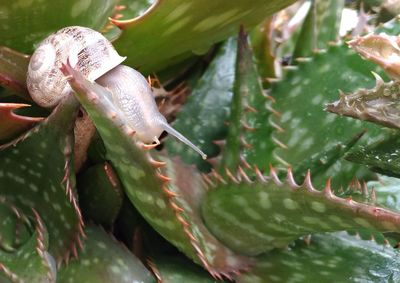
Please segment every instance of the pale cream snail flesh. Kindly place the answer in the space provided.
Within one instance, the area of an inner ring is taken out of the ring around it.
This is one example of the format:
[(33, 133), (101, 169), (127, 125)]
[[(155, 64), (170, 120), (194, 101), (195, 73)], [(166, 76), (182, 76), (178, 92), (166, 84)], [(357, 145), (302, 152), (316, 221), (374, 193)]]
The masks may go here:
[(72, 66), (90, 81), (94, 81), (106, 88), (112, 93), (112, 100), (116, 108), (123, 113), (130, 127), (136, 132), (135, 137), (140, 141), (146, 143), (159, 143), (158, 139), (164, 130), (189, 146), (201, 155), (203, 159), (208, 158), (202, 151), (181, 134), (170, 126), (163, 115), (159, 112), (150, 86), (142, 74), (127, 66), (121, 65), (125, 58), (118, 55), (109, 41), (101, 34), (88, 28), (76, 26), (64, 28), (46, 38), (38, 47), (33, 54), (29, 64), (27, 76), (27, 86), (33, 100), (38, 104), (44, 107), (55, 107), (62, 97), (72, 93), (72, 89), (60, 69), (63, 63), (69, 60)]

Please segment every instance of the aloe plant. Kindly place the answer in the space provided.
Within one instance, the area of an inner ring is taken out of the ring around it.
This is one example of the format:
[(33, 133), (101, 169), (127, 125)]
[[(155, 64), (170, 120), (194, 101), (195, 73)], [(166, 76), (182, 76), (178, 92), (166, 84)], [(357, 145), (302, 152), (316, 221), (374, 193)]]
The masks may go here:
[[(389, 1), (366, 1), (364, 7), (377, 16), (369, 17), (360, 9), (360, 1), (329, 0), (297, 1), (191, 0), (73, 1), (60, 4), (47, 0), (36, 6), (34, 1), (0, 2), (0, 282), (316, 282), (400, 282), (399, 256), (400, 215), (398, 198), (400, 169), (398, 152), (400, 120), (398, 101), (400, 85), (398, 18), (379, 24)], [(26, 73), (30, 56), (39, 42), (52, 32), (69, 25), (83, 25), (102, 32), (131, 66), (150, 76), (154, 95), (160, 110), (169, 122), (209, 156), (206, 161), (179, 142), (165, 135), (158, 146), (143, 146), (128, 128), (126, 119), (109, 99), (110, 90), (88, 80), (68, 62), (63, 62), (62, 71), (74, 91), (50, 111), (33, 103), (26, 86)], [(359, 21), (354, 30), (340, 35), (341, 16), (344, 9), (358, 13)]]

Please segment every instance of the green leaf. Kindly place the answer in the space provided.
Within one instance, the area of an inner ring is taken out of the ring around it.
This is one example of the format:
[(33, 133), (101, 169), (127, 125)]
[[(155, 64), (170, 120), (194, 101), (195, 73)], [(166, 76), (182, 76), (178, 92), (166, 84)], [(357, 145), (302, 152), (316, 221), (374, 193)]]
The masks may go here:
[(26, 87), (26, 75), (28, 67), (30, 57), (28, 55), (17, 52), (11, 49), (6, 47), (0, 46), (0, 85), (11, 89), (18, 94), (27, 100), (31, 100)]
[(282, 1), (272, 0), (267, 2), (260, 0), (252, 1), (250, 6), (248, 1), (242, 0), (227, 0), (219, 1), (195, 0), (186, 1), (176, 0), (159, 1), (157, 0), (143, 16), (126, 21), (112, 21), (125, 30), (116, 43), (116, 47), (119, 53), (129, 57), (125, 63), (139, 68), (144, 73), (166, 67), (166, 63), (172, 63), (171, 58), (177, 58), (183, 54), (198, 53), (204, 53), (215, 43), (228, 37), (236, 32), (240, 24), (250, 27), (254, 26), (260, 22), (266, 17), (294, 2), (294, 0), (286, 0)]
[(372, 189), (376, 191), (376, 203), (384, 207), (386, 207), (394, 211), (400, 212), (400, 192), (399, 188), (400, 184), (400, 180), (397, 178), (382, 176), (380, 176), (378, 181), (371, 181), (367, 183), (369, 189)]
[(389, 176), (400, 177), (400, 157), (398, 149), (400, 145), (400, 137), (398, 134), (394, 134), (389, 136), (383, 140), (367, 146), (363, 146), (353, 150), (346, 154), (345, 158), (349, 161), (365, 165), (371, 170)]
[(58, 274), (58, 278), (57, 282), (75, 282), (90, 283), (94, 282), (103, 283), (124, 283), (141, 282), (146, 283), (155, 281), (151, 274), (135, 256), (129, 252), (129, 250), (99, 227), (88, 225), (85, 230), (88, 237), (83, 244), (84, 246), (77, 259), (72, 260), (68, 265), (61, 268)]
[(238, 166), (250, 167), (251, 164), (260, 168), (266, 168), (271, 161), (272, 156), (272, 151), (275, 146), (268, 138), (272, 132), (273, 127), (267, 122), (270, 115), (268, 108), (270, 101), (268, 101), (269, 96), (264, 95), (256, 67), (253, 62), (253, 54), (249, 46), (247, 39), (247, 35), (241, 30), (238, 39), (236, 70), (234, 86), (234, 93), (231, 108), (231, 115), (229, 121), (228, 135), (224, 146), (221, 164), (222, 171), (226, 168), (236, 171)]
[(366, 204), (356, 202), (351, 199), (339, 198), (333, 194), (329, 182), (323, 191), (316, 190), (311, 183), (310, 175), (307, 175), (302, 185), (297, 185), (294, 181), (290, 171), (285, 181), (280, 181), (273, 169), (269, 177), (264, 177), (258, 173), (258, 180), (252, 182), (245, 179), (241, 181), (236, 179), (226, 180), (220, 178), (210, 179), (210, 189), (202, 203), (202, 214), (207, 226), (219, 240), (235, 251), (249, 255), (256, 255), (277, 247), (284, 247), (301, 236), (321, 232), (330, 232), (363, 228), (378, 231), (398, 231), (400, 215), (385, 209)]
[(284, 250), (276, 250), (257, 258), (257, 263), (254, 268), (248, 273), (238, 276), (237, 283), (275, 282), (299, 283), (306, 282), (398, 282), (400, 279), (399, 260), (400, 256), (399, 251), (392, 248), (393, 247), (379, 245), (373, 241), (364, 241), (356, 237), (342, 233), (324, 234), (312, 236), (310, 245), (303, 241), (297, 241), (294, 247)]
[(156, 275), (160, 282), (167, 283), (179, 283), (183, 282), (200, 283), (213, 283), (222, 282), (214, 279), (202, 269), (189, 261), (182, 258), (176, 257), (167, 257), (158, 257), (150, 261), (150, 266), (152, 270)]
[[(206, 71), (198, 81), (194, 87), (190, 96), (178, 115), (173, 125), (175, 129), (179, 131), (195, 144), (200, 146), (208, 156), (215, 156), (219, 150), (217, 146), (211, 142), (224, 138), (226, 134), (226, 129), (223, 125), (226, 120), (229, 116), (229, 109), (233, 93), (233, 89), (236, 47), (236, 39), (230, 38), (221, 46), (218, 52)], [(167, 139), (166, 144), (168, 152), (172, 155), (178, 155), (187, 163), (194, 163), (204, 169), (209, 168), (209, 164), (205, 163), (199, 155), (190, 150), (184, 145), (174, 139)]]
[[(92, 119), (104, 141), (107, 152), (107, 157), (112, 163), (117, 172), (129, 198), (145, 219), (161, 234), (189, 257), (200, 263), (212, 274), (217, 277), (223, 275), (227, 276), (248, 265), (247, 258), (236, 255), (216, 240), (204, 226), (201, 220), (198, 206), (200, 201), (196, 202), (203, 192), (202, 181), (198, 173), (191, 168), (181, 165), (176, 161), (168, 161), (168, 166), (164, 169), (165, 163), (153, 158), (143, 150), (150, 148), (134, 140), (133, 131), (127, 123), (125, 117), (112, 103), (108, 98), (112, 95), (104, 88), (88, 81), (78, 72), (68, 65), (64, 65), (62, 71), (69, 76), (69, 83), (76, 92), (77, 97)], [(179, 169), (183, 171), (182, 175), (171, 180), (168, 176), (175, 176)]]
[(111, 165), (106, 162), (91, 167), (84, 171), (78, 178), (77, 184), (79, 195), (79, 202), (84, 216), (92, 220), (96, 223), (102, 224), (106, 226), (111, 226), (114, 222), (121, 208), (123, 200), (123, 191), (119, 179)]
[[(55, 282), (56, 274), (56, 267), (54, 259), (47, 251), (48, 245), (47, 232), (40, 217), (34, 209), (28, 212), (30, 216), (32, 215), (34, 230), (32, 234), (27, 240), (13, 252), (0, 250), (0, 282), (15, 282), (50, 283)], [(24, 217), (24, 213), (15, 207), (11, 205), (13, 213), (15, 213), (17, 218)], [(4, 198), (0, 202), (0, 206), (8, 205), (9, 202), (5, 203)]]
[(36, 44), (52, 33), (64, 27), (74, 25), (84, 26), (99, 30), (104, 26), (108, 18), (111, 14), (116, 3), (116, 0), (93, 0), (89, 1), (75, 0), (59, 2), (55, 1), (45, 1), (39, 5), (34, 1), (20, 1), (11, 3), (7, 0), (0, 0), (0, 9), (2, 13), (0, 20), (0, 33), (2, 41), (1, 44), (21, 52), (32, 53)]
[(311, 6), (311, 7), (303, 24), (301, 32), (298, 38), (293, 56), (294, 58), (311, 56), (315, 49), (323, 49), (327, 47), (328, 42), (333, 41), (337, 41), (339, 37), (339, 32), (340, 22), (345, 1), (343, 0), (313, 0)]
[[(272, 85), (270, 95), (275, 98), (276, 102), (273, 106), (275, 112), (271, 119), (272, 123), (277, 125), (282, 129), (274, 132), (271, 139), (279, 146), (274, 152), (274, 160), (285, 167), (290, 166), (295, 169), (311, 156), (323, 154), (338, 145), (347, 143), (358, 134), (368, 130), (359, 143), (373, 142), (382, 139), (385, 133), (380, 127), (352, 119), (340, 117), (324, 111), (323, 106), (331, 99), (337, 97), (338, 87), (345, 92), (353, 91), (359, 87), (368, 86), (374, 83), (370, 74), (371, 70), (378, 71), (374, 65), (364, 61), (347, 47), (342, 45), (330, 46), (326, 52), (320, 52), (314, 55), (312, 59), (300, 63), (295, 67), (291, 66), (282, 80)], [(321, 174), (314, 176), (314, 181), (318, 186), (322, 186), (328, 177), (333, 177), (334, 187), (346, 186), (356, 173), (359, 168), (345, 161), (339, 160)]]
[(51, 231), (49, 235), (49, 251), (59, 262), (63, 257), (68, 258), (70, 251), (75, 251), (77, 243), (82, 234), (82, 221), (74, 190), (75, 176), (71, 167), (71, 163), (73, 142), (72, 129), (78, 105), (73, 97), (69, 97), (60, 104), (47, 119), (16, 140), (0, 147), (0, 194), (12, 200), (17, 207), (30, 212), (33, 207), (43, 220), (48, 231)]

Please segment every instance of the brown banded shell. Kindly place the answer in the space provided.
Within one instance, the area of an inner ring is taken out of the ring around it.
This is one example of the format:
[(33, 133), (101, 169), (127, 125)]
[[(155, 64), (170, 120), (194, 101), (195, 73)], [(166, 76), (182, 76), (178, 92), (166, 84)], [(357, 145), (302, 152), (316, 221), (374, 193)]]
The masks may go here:
[(119, 55), (111, 44), (104, 36), (97, 32), (88, 28), (77, 26), (70, 26), (62, 29), (51, 35), (42, 41), (31, 57), (28, 69), (27, 78), (27, 86), (32, 99), (38, 104), (44, 107), (53, 107), (57, 105), (60, 99), (72, 91), (72, 90), (64, 76), (60, 70), (61, 64), (66, 62), (68, 58), (72, 66), (76, 69), (92, 82), (123, 62), (126, 58)]

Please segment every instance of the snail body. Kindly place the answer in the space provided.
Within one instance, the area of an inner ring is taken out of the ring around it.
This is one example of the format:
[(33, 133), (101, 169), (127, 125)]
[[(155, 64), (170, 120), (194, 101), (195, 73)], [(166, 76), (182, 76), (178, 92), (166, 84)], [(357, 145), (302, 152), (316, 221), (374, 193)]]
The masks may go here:
[(124, 116), (128, 125), (134, 130), (136, 139), (145, 143), (159, 143), (158, 139), (164, 130), (189, 146), (206, 159), (206, 155), (181, 134), (170, 126), (163, 115), (159, 112), (150, 86), (142, 74), (130, 67), (120, 64), (126, 59), (118, 54), (108, 40), (99, 33), (88, 28), (75, 26), (62, 29), (47, 38), (41, 43), (32, 56), (28, 67), (27, 82), (28, 89), (34, 101), (44, 107), (54, 107), (64, 96), (73, 93), (72, 89), (65, 78), (60, 69), (62, 64), (69, 60), (72, 66), (90, 81), (95, 81), (102, 86), (107, 88), (112, 94), (110, 98), (115, 106)]

